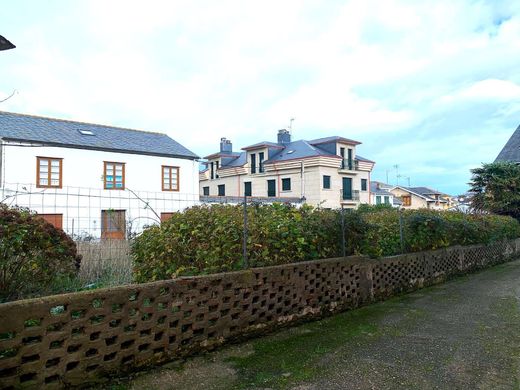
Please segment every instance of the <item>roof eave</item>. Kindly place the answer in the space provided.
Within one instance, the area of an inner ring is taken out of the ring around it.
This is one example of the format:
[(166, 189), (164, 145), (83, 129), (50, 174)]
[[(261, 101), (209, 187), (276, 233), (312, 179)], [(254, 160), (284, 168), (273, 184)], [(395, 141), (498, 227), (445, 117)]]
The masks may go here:
[(149, 152), (124, 149), (107, 148), (90, 146), (83, 145), (79, 145), (65, 144), (45, 141), (24, 139), (19, 139), (8, 137), (2, 137), (4, 141), (32, 143), (48, 146), (55, 147), (60, 147), (72, 149), (93, 150), (109, 152), (143, 155), (174, 158), (180, 158), (182, 159), (197, 160), (201, 158), (195, 154), (191, 155), (185, 155), (177, 154), (161, 153)]

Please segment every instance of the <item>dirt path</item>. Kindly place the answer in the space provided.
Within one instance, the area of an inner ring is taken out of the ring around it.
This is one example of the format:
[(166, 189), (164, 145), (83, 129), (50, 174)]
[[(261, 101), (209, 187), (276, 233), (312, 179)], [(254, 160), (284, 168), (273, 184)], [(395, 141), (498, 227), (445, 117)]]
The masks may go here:
[(108, 388), (117, 389), (309, 389), (511, 389), (520, 389), (520, 260), (414, 293), (326, 319), (285, 330), (269, 336), (203, 356), (140, 374), (129, 380), (113, 384)]

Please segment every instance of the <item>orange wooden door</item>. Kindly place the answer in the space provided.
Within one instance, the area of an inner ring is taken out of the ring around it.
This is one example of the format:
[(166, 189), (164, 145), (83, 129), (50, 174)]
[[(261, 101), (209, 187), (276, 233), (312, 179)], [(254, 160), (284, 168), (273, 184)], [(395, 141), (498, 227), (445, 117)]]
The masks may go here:
[(126, 235), (126, 210), (102, 210), (101, 233), (101, 238), (106, 239), (125, 239)]

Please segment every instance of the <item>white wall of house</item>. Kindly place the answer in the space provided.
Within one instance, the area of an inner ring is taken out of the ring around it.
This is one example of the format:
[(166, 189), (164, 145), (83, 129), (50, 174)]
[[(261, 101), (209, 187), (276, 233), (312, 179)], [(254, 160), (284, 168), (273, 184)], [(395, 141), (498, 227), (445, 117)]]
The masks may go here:
[[(74, 225), (75, 232), (84, 231), (99, 236), (101, 222), (100, 215), (101, 210), (111, 209), (126, 210), (126, 219), (133, 222), (137, 229), (158, 219), (152, 209), (158, 213), (176, 211), (199, 203), (198, 162), (187, 159), (57, 147), (23, 145), (3, 142), (1, 148), (0, 200), (9, 197), (6, 203), (29, 207), (40, 214), (54, 213), (63, 214), (63, 228), (70, 233)], [(62, 158), (62, 189), (37, 188), (37, 156), (43, 157)], [(104, 161), (125, 163), (125, 190), (105, 190), (103, 179)], [(162, 165), (179, 167), (179, 191), (162, 191)], [(137, 195), (128, 190), (134, 191)]]

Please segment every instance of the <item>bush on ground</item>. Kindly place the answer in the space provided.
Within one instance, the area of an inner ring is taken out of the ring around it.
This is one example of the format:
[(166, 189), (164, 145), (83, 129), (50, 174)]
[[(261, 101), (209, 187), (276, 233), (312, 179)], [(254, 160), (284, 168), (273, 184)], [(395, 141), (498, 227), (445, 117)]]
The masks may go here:
[(10, 208), (0, 203), (0, 302), (27, 297), (53, 289), (53, 285), (63, 279), (72, 278), (76, 275), (79, 268), (81, 257), (77, 255), (75, 243), (60, 229), (56, 228), (28, 210), (20, 208)]
[[(331, 210), (315, 208), (305, 205), (298, 208), (287, 205), (249, 205), (247, 214), (248, 222), (247, 250), (249, 267), (255, 267), (342, 256), (342, 218), (344, 218), (345, 244), (346, 255), (363, 254), (374, 258), (408, 252), (436, 249), (454, 245), (470, 245), (520, 237), (520, 223), (513, 218), (493, 215), (468, 215), (458, 212), (423, 210), (400, 211), (388, 206), (364, 206), (357, 210)], [(158, 226), (149, 227), (135, 240), (132, 248), (135, 281), (140, 282), (172, 278), (177, 276), (238, 270), (244, 268), (242, 256), (243, 224), (243, 206), (213, 205), (209, 206), (198, 206), (174, 214), (172, 218)], [(400, 218), (402, 222), (403, 243), (400, 238)]]

